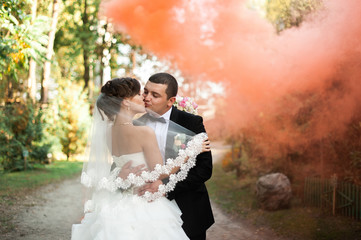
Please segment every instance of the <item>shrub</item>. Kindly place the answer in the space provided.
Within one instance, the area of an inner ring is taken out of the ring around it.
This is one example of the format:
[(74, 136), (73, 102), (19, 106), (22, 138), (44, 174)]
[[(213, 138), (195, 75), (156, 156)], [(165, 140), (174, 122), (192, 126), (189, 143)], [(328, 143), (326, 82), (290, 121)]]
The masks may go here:
[(61, 145), (62, 151), (66, 156), (68, 160), (72, 155), (83, 152), (85, 148), (87, 140), (87, 135), (90, 125), (90, 105), (87, 99), (87, 95), (83, 90), (81, 86), (69, 81), (63, 81), (60, 86), (57, 96), (52, 106), (50, 106), (49, 115), (51, 111), (53, 116), (51, 127), (49, 129), (49, 133), (55, 136), (57, 136)]
[[(41, 109), (36, 107), (31, 101), (24, 102), (18, 101), (20, 102), (8, 103), (2, 107), (2, 110), (0, 114), (0, 163), (5, 171), (10, 171), (23, 170), (28, 167), (31, 167), (34, 162), (43, 163), (46, 159), (50, 148), (50, 144), (45, 142), (43, 129), (44, 129), (45, 124), (42, 120), (42, 113)], [(24, 160), (25, 155), (28, 155), (28, 160), (26, 163)]]

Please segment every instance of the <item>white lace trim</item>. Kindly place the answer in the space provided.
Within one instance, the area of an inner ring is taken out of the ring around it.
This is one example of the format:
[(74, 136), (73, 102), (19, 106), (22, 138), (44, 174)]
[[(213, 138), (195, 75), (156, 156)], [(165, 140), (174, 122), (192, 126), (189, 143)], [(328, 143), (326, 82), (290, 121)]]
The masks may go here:
[[(109, 177), (105, 177), (100, 180), (98, 184), (94, 184), (90, 176), (84, 172), (81, 174), (81, 183), (89, 188), (95, 185), (98, 190), (105, 189), (111, 192), (116, 192), (119, 188), (123, 189), (127, 189), (133, 185), (137, 187), (144, 185), (147, 182), (154, 182), (163, 174), (169, 175), (169, 183), (160, 185), (157, 192), (151, 193), (147, 191), (142, 197), (148, 201), (152, 201), (162, 196), (166, 193), (174, 190), (176, 183), (184, 180), (187, 176), (190, 169), (195, 166), (197, 156), (202, 150), (202, 142), (208, 138), (207, 133), (201, 133), (194, 136), (187, 144), (187, 148), (179, 150), (178, 156), (174, 159), (167, 159), (166, 164), (164, 165), (157, 164), (154, 170), (150, 172), (148, 171), (143, 171), (139, 177), (132, 173), (128, 175), (127, 179), (123, 179), (117, 176), (122, 168), (116, 167), (111, 173)], [(180, 167), (180, 169), (177, 173), (169, 174), (174, 167)], [(189, 157), (187, 162), (184, 160)]]

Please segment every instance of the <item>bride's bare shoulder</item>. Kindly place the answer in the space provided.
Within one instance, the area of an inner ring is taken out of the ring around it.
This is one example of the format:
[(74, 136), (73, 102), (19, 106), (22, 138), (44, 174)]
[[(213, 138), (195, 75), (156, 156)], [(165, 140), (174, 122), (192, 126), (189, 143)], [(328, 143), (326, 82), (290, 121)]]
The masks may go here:
[(153, 129), (148, 126), (138, 126), (139, 133), (140, 133), (143, 138), (151, 138), (155, 137), (155, 133)]

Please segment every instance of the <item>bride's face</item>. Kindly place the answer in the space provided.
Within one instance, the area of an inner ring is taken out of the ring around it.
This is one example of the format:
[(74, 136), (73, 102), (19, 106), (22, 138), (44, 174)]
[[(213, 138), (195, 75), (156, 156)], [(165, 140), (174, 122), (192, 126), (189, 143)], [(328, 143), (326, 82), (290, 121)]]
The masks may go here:
[(130, 100), (131, 104), (131, 108), (134, 112), (139, 113), (145, 112), (145, 106), (144, 108), (143, 98), (141, 94), (141, 92), (140, 92), (132, 98)]

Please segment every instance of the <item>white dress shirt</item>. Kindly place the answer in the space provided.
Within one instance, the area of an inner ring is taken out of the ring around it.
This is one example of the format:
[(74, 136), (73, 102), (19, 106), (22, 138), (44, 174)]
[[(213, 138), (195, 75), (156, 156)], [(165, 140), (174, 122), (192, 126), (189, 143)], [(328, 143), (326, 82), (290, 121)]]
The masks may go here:
[(150, 127), (155, 131), (156, 138), (157, 140), (158, 146), (160, 150), (163, 161), (164, 164), (165, 162), (165, 152), (167, 136), (168, 129), (169, 125), (169, 121), (172, 109), (171, 107), (168, 111), (161, 116), (160, 117), (164, 118), (166, 121), (166, 123), (164, 123), (157, 121), (153, 121), (147, 120), (145, 124)]

